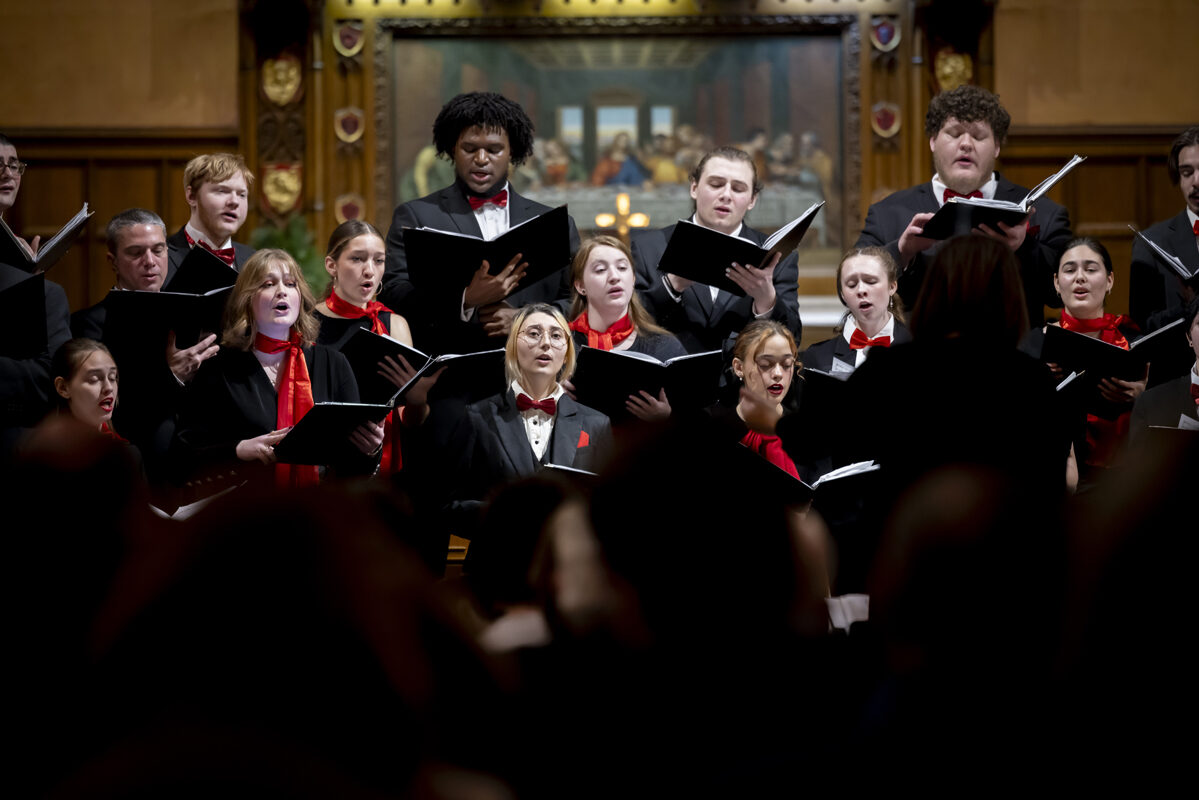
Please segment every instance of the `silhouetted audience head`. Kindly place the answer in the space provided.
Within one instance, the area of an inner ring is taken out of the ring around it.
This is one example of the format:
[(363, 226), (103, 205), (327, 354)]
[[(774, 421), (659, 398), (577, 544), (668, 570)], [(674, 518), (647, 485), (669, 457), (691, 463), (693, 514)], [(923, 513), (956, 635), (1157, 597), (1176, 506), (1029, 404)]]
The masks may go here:
[(1015, 347), (1029, 328), (1029, 319), (1018, 265), (1010, 249), (1003, 243), (982, 235), (969, 235), (952, 238), (940, 249), (929, 268), (912, 312), (909, 326), (915, 339), (969, 338), (973, 341)]

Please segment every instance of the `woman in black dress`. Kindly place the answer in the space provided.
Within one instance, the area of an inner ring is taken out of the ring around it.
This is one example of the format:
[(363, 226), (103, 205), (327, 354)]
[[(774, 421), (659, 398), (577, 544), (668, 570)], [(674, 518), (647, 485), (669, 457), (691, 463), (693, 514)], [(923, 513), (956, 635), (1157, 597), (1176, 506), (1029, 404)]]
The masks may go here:
[[(317, 323), (312, 313), (316, 303), (294, 259), (283, 250), (260, 250), (243, 266), (226, 309), (221, 352), (202, 366), (189, 390), (177, 435), (177, 451), (192, 469), (204, 463), (227, 468), (241, 462), (276, 463), (274, 447), (316, 402), (358, 402), (357, 385), (347, 360), (333, 349), (314, 345)], [(376, 467), (383, 438), (383, 426), (366, 423), (350, 434), (350, 441), (361, 455), (333, 467), (340, 473), (369, 473)], [(318, 479), (317, 467), (276, 465), (277, 484), (289, 486), (309, 485)]]
[[(332, 347), (340, 351), (358, 329), (364, 329), (390, 337), (411, 348), (413, 340), (406, 320), (376, 300), (385, 268), (385, 244), (378, 231), (369, 223), (359, 220), (350, 220), (336, 227), (330, 238), (324, 265), (330, 277), (329, 293), (316, 307), (319, 329), (317, 344)], [(394, 425), (396, 417), (406, 425), (420, 425), (429, 413), (425, 401), (428, 391), (436, 377), (420, 382), (405, 395), (406, 405), (389, 415), (385, 423), (385, 443), (380, 468), (383, 473), (398, 472), (402, 466), (400, 427)], [(379, 362), (379, 372), (398, 388), (408, 383), (415, 374), (413, 367), (402, 356), (397, 360), (390, 357)]]
[[(574, 297), (570, 314), (570, 324), (575, 346), (644, 354), (663, 361), (687, 354), (678, 339), (657, 324), (641, 304), (634, 287), (635, 272), (630, 251), (621, 240), (605, 234), (584, 240), (571, 263)], [(656, 398), (645, 391), (629, 397), (626, 408), (641, 420), (663, 419), (671, 414), (669, 402), (663, 389)]]

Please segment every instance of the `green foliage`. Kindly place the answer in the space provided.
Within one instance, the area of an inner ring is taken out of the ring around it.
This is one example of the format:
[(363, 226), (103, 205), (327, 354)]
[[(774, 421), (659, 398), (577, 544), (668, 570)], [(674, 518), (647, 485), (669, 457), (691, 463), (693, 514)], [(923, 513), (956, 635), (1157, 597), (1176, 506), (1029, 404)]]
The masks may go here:
[(252, 232), (250, 238), (250, 245), (256, 249), (273, 248), (281, 249), (289, 253), (298, 263), (305, 278), (317, 298), (322, 296), (329, 278), (324, 268), (324, 258), (315, 246), (314, 235), (308, 227), (303, 214), (296, 214), (290, 218), (285, 226), (281, 228), (272, 224), (263, 225)]

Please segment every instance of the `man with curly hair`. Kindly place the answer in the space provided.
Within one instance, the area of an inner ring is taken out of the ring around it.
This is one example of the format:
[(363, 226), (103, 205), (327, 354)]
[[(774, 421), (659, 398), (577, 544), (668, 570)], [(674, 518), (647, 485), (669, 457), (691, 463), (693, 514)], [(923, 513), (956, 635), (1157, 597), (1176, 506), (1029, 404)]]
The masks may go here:
[[(936, 95), (929, 104), (925, 124), (935, 172), (930, 181), (893, 194), (871, 206), (856, 247), (881, 246), (889, 250), (900, 266), (898, 294), (909, 309), (917, 298), (927, 265), (940, 243), (922, 236), (923, 227), (941, 206), (952, 196), (970, 196), (1018, 202), (1029, 192), (994, 172), (995, 162), (1006, 139), (1010, 117), (995, 94), (976, 86), (967, 85)], [(1031, 323), (1042, 321), (1044, 304), (1060, 306), (1052, 281), (1060, 254), (1071, 237), (1068, 213), (1062, 206), (1042, 196), (1027, 223), (1010, 227), (1000, 223), (996, 230), (982, 224), (974, 232), (1003, 241), (1015, 254), (1019, 263)]]
[[(514, 262), (493, 276), (481, 264), (461, 296), (450, 307), (425, 295), (411, 283), (402, 231), (406, 227), (424, 227), (467, 234), (491, 240), (515, 226), (550, 209), (519, 195), (508, 184), (509, 167), (521, 164), (533, 153), (534, 125), (520, 105), (498, 94), (483, 91), (457, 95), (442, 108), (433, 124), (433, 142), (440, 156), (452, 160), (455, 170), (455, 183), (426, 196), (400, 205), (395, 211), (386, 244), (386, 270), (380, 295), (381, 301), (408, 320), (417, 346), (437, 352), (470, 352), (501, 346), (517, 309), (531, 302), (567, 303), (570, 295), (569, 268), (565, 262), (558, 273), (530, 285), (523, 285), (524, 270)], [(571, 253), (578, 249), (578, 234), (572, 219), (570, 226)]]

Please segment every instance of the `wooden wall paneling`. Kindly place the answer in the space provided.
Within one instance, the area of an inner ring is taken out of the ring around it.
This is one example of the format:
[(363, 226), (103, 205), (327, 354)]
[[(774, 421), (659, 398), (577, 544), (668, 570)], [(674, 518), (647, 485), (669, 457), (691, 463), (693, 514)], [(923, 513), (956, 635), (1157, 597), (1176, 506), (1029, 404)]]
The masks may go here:
[(168, 228), (168, 234), (174, 232), (187, 223), (190, 217), (190, 208), (186, 201), (184, 185), (184, 169), (187, 163), (183, 161), (174, 162), (168, 161), (166, 166), (163, 184), (163, 193), (159, 212)]
[(1182, 212), (1185, 205), (1185, 199), (1179, 187), (1170, 182), (1167, 167), (1167, 154), (1159, 156), (1147, 156), (1144, 160), (1144, 170), (1148, 189), (1146, 193), (1148, 210), (1146, 219), (1158, 221), (1170, 218)]

